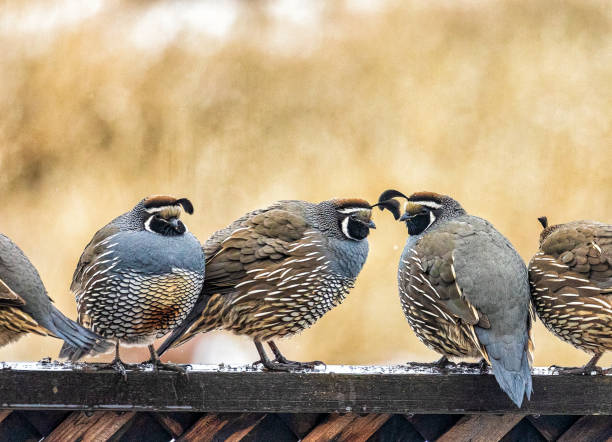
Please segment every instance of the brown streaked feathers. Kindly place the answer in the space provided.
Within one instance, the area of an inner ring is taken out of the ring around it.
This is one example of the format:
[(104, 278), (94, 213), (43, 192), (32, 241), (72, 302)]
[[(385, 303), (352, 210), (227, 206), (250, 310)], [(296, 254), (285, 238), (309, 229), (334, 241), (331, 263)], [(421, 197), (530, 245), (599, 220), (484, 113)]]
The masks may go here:
[(540, 238), (541, 243), (539, 252), (533, 257), (529, 265), (529, 271), (533, 302), (541, 319), (547, 328), (559, 337), (586, 352), (597, 355), (607, 351), (612, 351), (612, 225), (591, 221), (578, 221), (560, 225), (545, 226)]
[(56, 336), (41, 326), (27, 313), (20, 308), (27, 304), (24, 299), (16, 293), (1, 280), (0, 281), (0, 330), (3, 330), (0, 334), (0, 347), (18, 339), (22, 333), (33, 333), (44, 336)]
[(26, 304), (23, 298), (17, 294), (0, 279), (0, 305), (4, 306), (7, 305), (18, 306), (22, 306)]
[[(399, 280), (400, 300), (406, 316), (421, 341), (431, 348), (442, 354), (461, 358), (468, 357), (484, 357), (488, 362), (488, 354), (475, 333), (474, 326), (489, 328), (490, 324), (486, 315), (475, 307), (464, 295), (455, 275), (453, 253), (455, 246), (453, 239), (455, 235), (474, 235), (474, 228), (466, 223), (448, 225), (449, 232), (441, 232), (435, 236), (424, 236), (413, 250), (412, 254), (400, 269)], [(428, 327), (433, 318), (437, 325)], [(444, 329), (444, 333), (440, 333), (439, 327)]]
[[(282, 207), (282, 202), (265, 210), (252, 212), (211, 237), (204, 246), (206, 261), (206, 275), (203, 292), (212, 297), (202, 315), (173, 346), (179, 345), (199, 333), (222, 327), (260, 339), (265, 339), (293, 334), (312, 324), (318, 318), (300, 310), (301, 300), (297, 297), (286, 297), (283, 293), (299, 284), (304, 285), (304, 292), (312, 291), (317, 282), (312, 279), (312, 261), (319, 261), (321, 270), (328, 264), (321, 246), (323, 239), (320, 233), (309, 229), (302, 216), (292, 211), (296, 208), (288, 201), (288, 207)], [(283, 319), (298, 315), (305, 316), (299, 325)], [(303, 298), (307, 297), (309, 293), (304, 293)]]

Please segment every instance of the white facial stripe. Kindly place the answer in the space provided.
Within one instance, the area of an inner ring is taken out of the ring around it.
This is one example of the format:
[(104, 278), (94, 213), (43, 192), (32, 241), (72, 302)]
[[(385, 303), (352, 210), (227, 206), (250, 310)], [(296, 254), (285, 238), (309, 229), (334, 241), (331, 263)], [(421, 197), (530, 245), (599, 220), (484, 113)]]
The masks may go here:
[(410, 201), (414, 204), (415, 204), (427, 207), (431, 209), (437, 209), (443, 206), (441, 204), (430, 201)]
[(154, 216), (152, 215), (146, 220), (144, 224), (145, 230), (150, 231), (148, 232), (157, 233), (153, 231), (150, 226), (152, 220)]
[(357, 240), (356, 238), (352, 237), (349, 233), (348, 228), (348, 224), (350, 219), (347, 215), (341, 223), (341, 225), (342, 233), (348, 238), (353, 240)]
[(169, 209), (177, 208), (182, 209), (182, 206), (178, 205), (166, 205), (168, 206), (163, 206), (145, 209), (146, 212), (151, 214), (161, 212), (162, 210)]
[[(151, 215), (145, 222), (144, 224), (145, 230), (154, 233), (158, 233), (160, 232), (156, 232), (151, 229), (150, 225), (155, 215)], [(184, 223), (183, 225), (185, 228), (185, 233), (189, 232), (189, 231), (186, 225)]]
[(429, 212), (430, 217), (430, 221), (428, 225), (425, 230), (431, 226), (436, 219), (436, 218), (432, 211)]
[(344, 214), (346, 214), (358, 212), (366, 210), (369, 210), (366, 208), (346, 208), (344, 209), (339, 209), (338, 212)]

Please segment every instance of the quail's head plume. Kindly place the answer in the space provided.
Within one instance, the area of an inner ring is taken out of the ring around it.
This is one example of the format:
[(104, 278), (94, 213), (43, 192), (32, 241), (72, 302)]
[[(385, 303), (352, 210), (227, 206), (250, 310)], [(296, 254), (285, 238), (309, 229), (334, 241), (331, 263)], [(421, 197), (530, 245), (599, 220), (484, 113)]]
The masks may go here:
[[(314, 324), (317, 319), (342, 301), (353, 285), (366, 259), (368, 251), (367, 235), (375, 226), (371, 219), (371, 205), (362, 199), (333, 199), (316, 204), (303, 201), (280, 201), (268, 207), (250, 212), (211, 236), (204, 246), (207, 266), (204, 287), (198, 303), (181, 327), (175, 330), (159, 349), (160, 355), (171, 346), (180, 345), (197, 334), (216, 329), (226, 329), (253, 339), (265, 367), (272, 370), (289, 370), (293, 368), (312, 367), (314, 363), (301, 363), (289, 361), (281, 354), (273, 340), (295, 334)], [(276, 360), (270, 360), (262, 347), (267, 342), (274, 354)]]
[(72, 349), (76, 352), (105, 351), (113, 345), (101, 337), (64, 316), (53, 304), (36, 269), (18, 246), (4, 235), (0, 233), (0, 347), (13, 342), (27, 333), (31, 333), (63, 339), (67, 347)]
[[(204, 258), (200, 243), (187, 229), (180, 217), (183, 211), (193, 214), (193, 207), (190, 201), (184, 198), (177, 199), (170, 196), (152, 196), (142, 200), (130, 211), (116, 218), (97, 232), (82, 254), (74, 274), (71, 289), (76, 294), (79, 316), (79, 322), (103, 336), (116, 342), (116, 366), (123, 371), (118, 352), (120, 343), (131, 345), (149, 346), (152, 360), (158, 367), (160, 363), (152, 344), (154, 340), (177, 327), (184, 319), (195, 303), (201, 290), (204, 274)], [(71, 355), (71, 350), (65, 347), (60, 355)]]
[(398, 219), (407, 225), (409, 236), (399, 263), (398, 280), (401, 304), (409, 323), (421, 341), (443, 356), (439, 364), (447, 363), (447, 358), (468, 358), (481, 357), (489, 363), (500, 386), (520, 408), (525, 393), (529, 399), (532, 390), (530, 370), (532, 359), (531, 323), (529, 289), (525, 265), (510, 243), (486, 220), (467, 214), (458, 202), (451, 197), (430, 192), (420, 192), (407, 196), (396, 190), (387, 190), (380, 195), (378, 206), (391, 210), (397, 220), (399, 214), (391, 200), (398, 197), (406, 199), (405, 211)]
[(547, 328), (561, 339), (592, 355), (592, 359), (583, 367), (576, 369), (564, 369), (560, 371), (586, 373), (594, 370), (602, 371), (595, 365), (605, 351), (612, 351), (612, 225), (594, 221), (576, 221), (565, 224), (549, 225), (546, 217), (540, 217), (539, 220), (544, 228), (540, 235), (540, 247), (529, 263), (529, 271), (532, 299), (539, 317)]

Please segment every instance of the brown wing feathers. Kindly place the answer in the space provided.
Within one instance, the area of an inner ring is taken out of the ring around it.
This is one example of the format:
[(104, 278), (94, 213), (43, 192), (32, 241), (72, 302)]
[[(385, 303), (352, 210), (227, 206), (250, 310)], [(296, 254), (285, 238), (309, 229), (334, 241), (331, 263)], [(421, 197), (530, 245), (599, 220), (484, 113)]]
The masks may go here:
[(26, 304), (24, 299), (16, 293), (0, 279), (0, 308), (0, 327), (15, 333), (26, 333), (30, 332), (45, 336), (48, 335), (54, 336), (42, 327), (28, 314), (20, 308)]
[(0, 279), (0, 305), (5, 306), (3, 305), (21, 306), (25, 305), (25, 301), (22, 297), (17, 294)]
[(547, 227), (542, 234), (541, 249), (532, 259), (529, 268), (533, 299), (539, 315), (546, 326), (561, 338), (586, 351), (597, 353), (607, 350), (612, 350), (612, 297), (609, 293), (612, 286), (612, 226), (588, 221), (581, 221), (564, 225)]
[[(204, 293), (212, 298), (206, 304), (204, 314), (195, 320), (187, 332), (176, 341), (175, 346), (191, 338), (195, 333), (210, 330), (220, 326), (226, 317), (226, 327), (247, 335), (286, 334), (294, 332), (287, 324), (289, 319), (297, 316), (295, 300), (317, 285), (313, 278), (326, 269), (329, 263), (320, 246), (322, 239), (318, 231), (311, 230), (301, 216), (279, 207), (274, 207), (265, 211), (255, 212), (249, 217), (231, 226), (232, 230), (226, 229), (225, 238), (217, 234), (210, 239), (216, 242), (216, 247), (208, 247), (210, 257), (207, 262)], [(314, 322), (316, 317), (303, 313), (303, 325)], [(291, 295), (286, 295), (288, 289), (296, 292)]]
[(428, 244), (427, 239), (418, 248), (428, 248), (427, 253), (419, 253), (419, 250), (412, 249), (411, 254), (403, 260), (402, 272), (400, 276), (400, 290), (402, 305), (410, 323), (421, 340), (441, 353), (461, 357), (476, 356), (475, 351), (488, 359), (486, 351), (479, 341), (474, 330), (475, 325), (485, 328), (489, 328), (488, 319), (480, 312), (464, 297), (455, 277), (451, 250), (437, 250), (441, 245), (450, 244), (444, 241), (436, 241), (436, 244)]

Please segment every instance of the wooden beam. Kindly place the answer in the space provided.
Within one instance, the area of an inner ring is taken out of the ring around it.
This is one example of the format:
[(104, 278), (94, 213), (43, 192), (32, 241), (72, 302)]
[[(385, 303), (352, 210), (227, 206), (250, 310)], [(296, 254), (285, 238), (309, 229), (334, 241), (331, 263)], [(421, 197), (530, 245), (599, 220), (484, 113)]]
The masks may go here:
[(581, 440), (588, 441), (612, 441), (612, 419), (608, 416), (583, 416), (562, 435), (558, 440), (560, 442), (569, 442)]
[(518, 414), (508, 414), (506, 415), (477, 415), (465, 416), (458, 421), (454, 426), (440, 437), (437, 442), (450, 442), (462, 440), (476, 442), (497, 442), (516, 425), (525, 416)]
[(577, 415), (612, 414), (612, 375), (603, 376), (555, 375), (544, 369), (536, 369), (533, 380), (534, 390), (531, 401), (526, 400), (520, 411), (499, 388), (493, 376), (464, 368), (451, 369), (443, 373), (429, 367), (363, 367), (329, 366), (323, 371), (283, 373), (264, 372), (243, 367), (193, 366), (187, 376), (172, 372), (154, 372), (150, 370), (129, 370), (127, 381), (111, 370), (99, 370), (91, 365), (65, 365), (53, 363), (6, 363), (0, 373), (0, 409), (36, 410), (169, 411), (292, 413), (333, 413), (471, 414), (475, 413), (506, 414)]
[(127, 412), (123, 413), (113, 412), (94, 413), (89, 415), (81, 412), (74, 412), (48, 435), (44, 440), (50, 442), (68, 442), (77, 441), (90, 442), (101, 440), (107, 440), (113, 435), (134, 416), (134, 412)]

